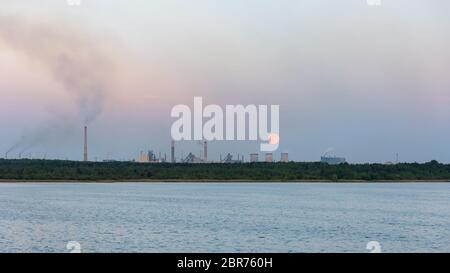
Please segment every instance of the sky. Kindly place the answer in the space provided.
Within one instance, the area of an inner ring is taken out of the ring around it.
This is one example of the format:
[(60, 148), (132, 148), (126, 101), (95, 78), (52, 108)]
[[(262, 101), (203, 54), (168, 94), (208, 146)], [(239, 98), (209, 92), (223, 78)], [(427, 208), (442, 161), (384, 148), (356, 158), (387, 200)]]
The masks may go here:
[[(175, 120), (169, 116), (172, 107), (179, 104), (193, 105), (193, 96), (202, 96), (205, 104), (280, 105), (280, 147), (274, 154), (277, 159), (280, 152), (288, 152), (292, 161), (316, 161), (327, 151), (355, 163), (395, 161), (397, 152), (401, 162), (450, 161), (450, 50), (450, 2), (446, 0), (382, 0), (379, 6), (368, 5), (366, 0), (144, 0), (82, 0), (80, 6), (69, 6), (65, 0), (0, 0), (0, 158), (10, 149), (9, 157), (55, 158), (82, 160), (83, 124), (89, 124), (89, 146), (91, 160), (115, 159), (120, 160), (136, 159), (140, 151), (149, 150), (170, 154), (170, 127)], [(210, 159), (218, 159), (220, 154), (248, 155), (259, 150), (259, 142), (214, 142), (209, 145)], [(197, 142), (177, 142), (177, 158), (192, 152), (198, 154), (201, 149)]]

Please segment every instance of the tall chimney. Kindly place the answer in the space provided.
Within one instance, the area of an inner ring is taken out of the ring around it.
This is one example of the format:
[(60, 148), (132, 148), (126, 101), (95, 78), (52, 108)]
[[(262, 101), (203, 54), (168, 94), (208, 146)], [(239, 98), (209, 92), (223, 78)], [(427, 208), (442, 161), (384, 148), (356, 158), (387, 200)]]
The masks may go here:
[(205, 140), (204, 145), (204, 162), (207, 162), (207, 156), (208, 152), (207, 147), (207, 143)]
[(87, 137), (88, 139), (87, 134), (87, 126), (85, 126), (84, 129), (84, 161), (87, 162), (88, 160), (88, 148)]
[(171, 143), (171, 163), (175, 163), (175, 143), (173, 140)]

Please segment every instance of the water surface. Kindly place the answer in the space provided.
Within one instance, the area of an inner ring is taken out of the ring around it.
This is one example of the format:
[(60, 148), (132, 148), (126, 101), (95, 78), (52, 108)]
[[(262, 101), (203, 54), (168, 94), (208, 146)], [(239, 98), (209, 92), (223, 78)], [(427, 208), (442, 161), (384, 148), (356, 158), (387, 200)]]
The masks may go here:
[(80, 183), (52, 184), (23, 183), (19, 184), (0, 184), (0, 252), (67, 252), (66, 245), (69, 240), (80, 242), (83, 252), (367, 252), (366, 245), (368, 241), (379, 241), (384, 252), (450, 252), (450, 184), (441, 183), (363, 184), (275, 184), (253, 183), (148, 183), (84, 184)]

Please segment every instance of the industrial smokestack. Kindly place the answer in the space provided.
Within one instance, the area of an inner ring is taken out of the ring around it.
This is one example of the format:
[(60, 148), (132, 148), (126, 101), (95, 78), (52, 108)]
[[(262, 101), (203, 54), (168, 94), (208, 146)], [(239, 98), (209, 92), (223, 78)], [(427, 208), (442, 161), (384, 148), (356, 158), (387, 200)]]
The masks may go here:
[(208, 152), (207, 147), (207, 143), (205, 140), (204, 145), (204, 162), (207, 162), (207, 154)]
[(87, 131), (87, 126), (85, 126), (84, 129), (84, 161), (87, 162), (88, 160), (88, 147), (87, 138), (88, 140)]
[(171, 163), (175, 163), (175, 143), (173, 140), (171, 143)]

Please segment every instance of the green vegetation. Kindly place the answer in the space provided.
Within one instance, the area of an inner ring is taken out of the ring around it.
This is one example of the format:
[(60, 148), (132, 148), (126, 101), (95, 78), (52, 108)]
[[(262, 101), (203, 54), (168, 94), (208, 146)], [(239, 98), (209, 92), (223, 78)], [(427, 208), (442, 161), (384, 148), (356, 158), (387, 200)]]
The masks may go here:
[(354, 181), (358, 180), (365, 181), (434, 181), (439, 180), (450, 181), (450, 165), (441, 164), (435, 161), (423, 164), (414, 163), (390, 165), (374, 164), (367, 164), (353, 165), (349, 164), (331, 165), (320, 163), (258, 163), (236, 164), (143, 164), (131, 162), (88, 162), (45, 160), (8, 160), (0, 159), (0, 180), (20, 180), (29, 181), (44, 180), (97, 181), (106, 180), (110, 181), (169, 180), (185, 181), (200, 180), (225, 180), (260, 181), (296, 181), (300, 180), (309, 181)]

